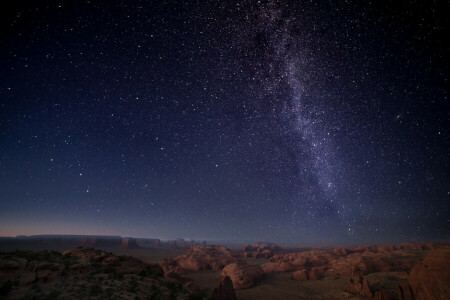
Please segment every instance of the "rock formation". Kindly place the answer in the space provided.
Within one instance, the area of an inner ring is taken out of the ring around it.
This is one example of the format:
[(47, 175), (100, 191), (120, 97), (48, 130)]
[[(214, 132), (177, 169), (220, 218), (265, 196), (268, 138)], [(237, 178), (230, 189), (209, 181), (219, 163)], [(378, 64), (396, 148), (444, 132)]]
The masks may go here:
[(235, 291), (233, 287), (233, 283), (229, 276), (226, 276), (213, 291), (212, 294), (211, 298), (212, 298), (216, 300), (237, 300), (237, 297)]
[(410, 286), (409, 283), (403, 283), (398, 285), (397, 284), (398, 294), (398, 298), (401, 300), (414, 300), (414, 297)]
[(303, 270), (298, 270), (293, 272), (292, 275), (292, 279), (302, 281), (308, 280), (309, 279), (308, 272), (306, 269), (301, 269)]
[(386, 291), (382, 290), (380, 291), (376, 291), (375, 294), (375, 300), (390, 300), (390, 296), (388, 295)]
[(408, 281), (415, 299), (417, 300), (428, 299), (450, 299), (450, 247), (442, 247), (431, 251), (426, 255), (422, 262), (419, 263), (413, 267), (409, 275)]
[[(128, 299), (141, 298), (168, 299), (174, 296), (180, 300), (189, 298), (190, 291), (177, 282), (163, 278), (163, 269), (158, 265), (145, 263), (132, 257), (123, 255), (119, 256), (100, 250), (89, 248), (77, 248), (61, 253), (53, 251), (18, 251), (0, 253), (0, 298), (11, 299), (88, 299), (92, 298), (99, 299)], [(122, 288), (126, 285), (126, 289)]]
[[(359, 275), (361, 276), (376, 272), (387, 272), (392, 271), (409, 272), (414, 265), (419, 261), (422, 254), (412, 253), (402, 250), (398, 250), (394, 245), (384, 245), (380, 246), (373, 245), (358, 247), (352, 249), (336, 248), (330, 251), (325, 251), (313, 250), (305, 252), (298, 252), (279, 255), (274, 255), (267, 263), (262, 266), (266, 273), (291, 272), (306, 269), (308, 272), (307, 278), (310, 279), (332, 276), (352, 276)], [(314, 273), (312, 277), (308, 273), (316, 267), (321, 267), (318, 269), (314, 269)], [(295, 274), (300, 278), (305, 278), (300, 272)]]
[(123, 238), (122, 241), (121, 247), (127, 249), (134, 249), (139, 248), (138, 243), (137, 245), (137, 240), (133, 238)]
[(165, 272), (173, 272), (181, 275), (189, 272), (209, 270), (220, 270), (225, 266), (231, 263), (238, 262), (236, 260), (228, 249), (222, 246), (208, 246), (194, 245), (188, 252), (187, 254), (179, 256), (175, 258), (165, 259), (160, 263)]
[(348, 292), (352, 294), (365, 296), (368, 297), (373, 297), (373, 292), (372, 292), (367, 279), (360, 276), (357, 276), (353, 278), (349, 278), (348, 288)]
[(222, 270), (221, 275), (224, 276), (228, 276), (232, 279), (234, 289), (242, 289), (249, 288), (259, 281), (264, 278), (264, 271), (260, 266), (256, 265), (250, 265), (244, 262), (239, 262), (237, 263), (229, 264)]
[(253, 244), (249, 244), (242, 247), (243, 253), (244, 251), (243, 256), (246, 258), (252, 257), (255, 258), (269, 258), (273, 256), (275, 252), (279, 252), (282, 248), (277, 245), (272, 243), (266, 242), (257, 242)]

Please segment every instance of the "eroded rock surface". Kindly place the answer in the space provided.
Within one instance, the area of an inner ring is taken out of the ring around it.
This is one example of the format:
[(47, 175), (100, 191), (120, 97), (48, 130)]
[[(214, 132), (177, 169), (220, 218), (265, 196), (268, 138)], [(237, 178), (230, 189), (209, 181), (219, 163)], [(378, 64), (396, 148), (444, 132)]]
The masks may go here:
[(408, 281), (415, 299), (417, 300), (432, 299), (450, 299), (450, 247), (441, 247), (443, 248), (438, 248), (431, 251), (424, 257), (423, 261), (413, 267), (409, 275)]
[(372, 292), (367, 279), (360, 276), (357, 276), (353, 278), (349, 278), (348, 289), (347, 289), (349, 293), (357, 295), (360, 295), (368, 297), (374, 297), (373, 292)]
[(233, 283), (230, 277), (226, 276), (213, 291), (212, 294), (211, 298), (215, 299), (216, 300), (237, 300), (237, 297), (235, 291), (233, 287)]
[(209, 270), (220, 270), (227, 265), (232, 263), (237, 262), (237, 258), (234, 257), (228, 249), (222, 246), (207, 246), (195, 245), (189, 250), (187, 254), (173, 258), (165, 259), (160, 263), (165, 272), (173, 272), (181, 275), (189, 272)]
[(167, 299), (174, 297), (179, 300), (188, 298), (191, 292), (176, 281), (164, 278), (163, 268), (156, 264), (148, 264), (129, 256), (119, 256), (100, 250), (89, 248), (76, 248), (63, 253), (44, 251), (16, 251), (5, 253), (0, 253), (0, 285), (1, 289), (0, 298), (11, 299), (99, 299), (132, 299), (137, 298), (146, 299), (150, 297), (157, 299)]
[(224, 276), (228, 276), (232, 279), (234, 289), (243, 289), (252, 287), (255, 283), (263, 279), (265, 274), (263, 270), (260, 266), (256, 265), (252, 265), (242, 262), (237, 263), (229, 264), (222, 270), (221, 275)]

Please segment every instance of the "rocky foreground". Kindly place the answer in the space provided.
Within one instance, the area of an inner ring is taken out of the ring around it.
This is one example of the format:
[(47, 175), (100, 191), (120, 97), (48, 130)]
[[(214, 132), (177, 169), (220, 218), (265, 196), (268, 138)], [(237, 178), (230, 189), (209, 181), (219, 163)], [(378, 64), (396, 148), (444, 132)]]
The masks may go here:
[(129, 256), (119, 256), (100, 250), (89, 248), (77, 248), (60, 253), (53, 251), (17, 251), (0, 254), (0, 299), (181, 299), (202, 299), (203, 295), (196, 295), (177, 281), (169, 278), (165, 278), (163, 270), (159, 264), (148, 264)]
[[(241, 251), (232, 251), (222, 246), (207, 246), (193, 245), (184, 255), (164, 260), (158, 264), (149, 264), (129, 256), (119, 256), (103, 251), (90, 248), (76, 248), (62, 253), (43, 251), (17, 251), (6, 253), (0, 253), (0, 298), (15, 299), (190, 299), (207, 299), (230, 300), (237, 299), (236, 290), (247, 290), (260, 283), (268, 282), (267, 278), (277, 273), (289, 273), (293, 283), (299, 281), (330, 280), (349, 277), (348, 285), (345, 293), (332, 299), (348, 298), (359, 299), (395, 300), (450, 299), (450, 246), (429, 243), (413, 244), (404, 244), (398, 249), (392, 245), (355, 247), (351, 249), (337, 248), (328, 251), (320, 250), (286, 253), (279, 247), (270, 243), (256, 243), (242, 247)], [(365, 276), (372, 273), (392, 274), (396, 272), (402, 274), (405, 279), (397, 284), (397, 291), (395, 295), (391, 289), (386, 290), (377, 283), (373, 287)], [(194, 273), (209, 272), (223, 276), (214, 290), (203, 287), (190, 277)], [(251, 264), (253, 258), (261, 259), (259, 264)], [(267, 295), (267, 299), (277, 299), (275, 295)]]

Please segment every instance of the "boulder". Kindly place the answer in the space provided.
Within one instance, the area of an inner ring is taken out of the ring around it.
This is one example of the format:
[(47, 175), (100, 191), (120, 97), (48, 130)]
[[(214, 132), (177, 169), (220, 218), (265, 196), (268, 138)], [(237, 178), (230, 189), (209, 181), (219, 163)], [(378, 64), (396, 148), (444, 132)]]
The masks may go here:
[(213, 291), (212, 294), (211, 298), (212, 298), (216, 300), (237, 300), (237, 297), (235, 291), (233, 287), (233, 283), (229, 276), (226, 276)]
[(373, 294), (370, 287), (367, 279), (360, 276), (357, 276), (353, 278), (349, 278), (348, 288), (348, 292), (352, 294), (365, 296), (368, 297), (373, 297)]
[(259, 281), (264, 278), (264, 271), (260, 266), (256, 265), (250, 265), (246, 263), (242, 262), (237, 263), (229, 264), (222, 270), (221, 275), (224, 276), (228, 276), (232, 279), (234, 289), (242, 289), (249, 288)]

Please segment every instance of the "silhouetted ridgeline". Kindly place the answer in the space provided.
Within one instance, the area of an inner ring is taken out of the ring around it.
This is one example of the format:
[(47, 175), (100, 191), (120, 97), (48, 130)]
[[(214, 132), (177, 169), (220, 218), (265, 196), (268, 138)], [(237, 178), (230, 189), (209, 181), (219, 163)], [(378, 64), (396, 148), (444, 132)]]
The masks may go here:
[(141, 238), (137, 239), (128, 237), (114, 236), (74, 235), (34, 235), (32, 236), (2, 237), (0, 239), (0, 251), (8, 251), (16, 249), (23, 249), (34, 250), (45, 249), (62, 250), (79, 246), (86, 247), (104, 248), (115, 247), (129, 248), (150, 247), (159, 247), (161, 243), (159, 239), (147, 239)]

